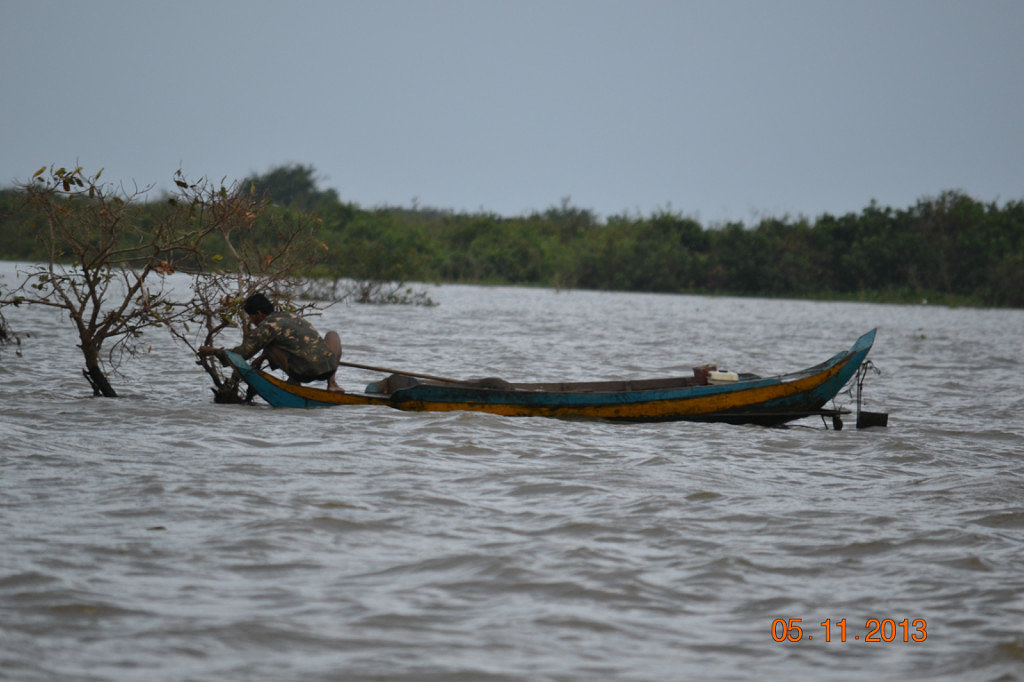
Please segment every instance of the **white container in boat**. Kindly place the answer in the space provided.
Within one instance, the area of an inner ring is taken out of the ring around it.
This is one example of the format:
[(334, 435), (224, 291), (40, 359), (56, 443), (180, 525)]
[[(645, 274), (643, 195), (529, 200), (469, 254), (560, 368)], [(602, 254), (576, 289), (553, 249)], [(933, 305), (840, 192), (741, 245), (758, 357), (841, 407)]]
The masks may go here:
[(708, 384), (719, 384), (730, 383), (738, 381), (739, 377), (737, 373), (729, 371), (710, 371), (708, 374)]

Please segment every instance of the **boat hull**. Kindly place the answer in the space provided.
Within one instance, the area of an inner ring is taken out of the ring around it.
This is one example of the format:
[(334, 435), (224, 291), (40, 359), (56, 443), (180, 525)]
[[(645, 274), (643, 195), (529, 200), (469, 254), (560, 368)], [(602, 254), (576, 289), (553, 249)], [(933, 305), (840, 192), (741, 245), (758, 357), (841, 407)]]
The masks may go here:
[[(626, 381), (616, 390), (583, 389), (589, 384), (567, 384), (565, 390), (541, 390), (541, 384), (523, 384), (488, 387), (469, 382), (416, 381), (408, 378), (407, 386), (385, 393), (335, 393), (307, 386), (292, 385), (265, 373), (254, 370), (241, 357), (227, 352), (229, 361), (264, 400), (276, 407), (299, 407), (381, 405), (407, 411), (476, 411), (508, 416), (536, 416), (557, 418), (644, 422), (689, 420), (774, 425), (817, 414), (835, 416), (838, 411), (823, 409), (855, 374), (873, 345), (876, 331), (872, 330), (858, 339), (849, 350), (837, 354), (821, 364), (793, 373), (765, 378), (754, 377), (717, 385), (690, 385), (665, 379), (666, 386), (632, 390)], [(654, 385), (658, 382), (635, 382)]]

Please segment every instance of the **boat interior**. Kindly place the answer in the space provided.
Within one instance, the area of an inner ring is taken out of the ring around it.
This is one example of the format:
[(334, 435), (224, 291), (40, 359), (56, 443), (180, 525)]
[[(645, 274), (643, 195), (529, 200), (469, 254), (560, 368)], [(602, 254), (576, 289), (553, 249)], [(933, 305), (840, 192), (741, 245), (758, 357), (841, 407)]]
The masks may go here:
[[(367, 386), (365, 392), (369, 394), (391, 394), (398, 391), (422, 385), (502, 391), (516, 391), (554, 393), (623, 393), (684, 388), (707, 384), (696, 376), (667, 378), (578, 382), (559, 382), (513, 383), (494, 377), (447, 382), (423, 379), (401, 374), (392, 374), (385, 379)], [(743, 381), (761, 378), (757, 374), (738, 374), (739, 381)]]

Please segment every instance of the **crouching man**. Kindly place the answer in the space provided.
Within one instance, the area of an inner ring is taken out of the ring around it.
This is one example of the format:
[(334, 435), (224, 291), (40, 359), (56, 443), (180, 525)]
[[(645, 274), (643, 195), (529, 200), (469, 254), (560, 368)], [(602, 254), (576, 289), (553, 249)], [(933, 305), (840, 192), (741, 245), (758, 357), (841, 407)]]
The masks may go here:
[[(336, 383), (335, 376), (342, 352), (340, 338), (335, 331), (330, 331), (322, 338), (313, 326), (305, 319), (291, 312), (276, 311), (269, 299), (261, 293), (256, 293), (246, 300), (243, 308), (256, 328), (233, 351), (247, 360), (262, 350), (262, 356), (255, 365), (267, 360), (271, 368), (285, 371), (290, 383), (297, 384), (326, 380), (328, 391), (344, 392)], [(202, 356), (216, 355), (223, 350), (209, 346), (201, 346), (197, 352)]]

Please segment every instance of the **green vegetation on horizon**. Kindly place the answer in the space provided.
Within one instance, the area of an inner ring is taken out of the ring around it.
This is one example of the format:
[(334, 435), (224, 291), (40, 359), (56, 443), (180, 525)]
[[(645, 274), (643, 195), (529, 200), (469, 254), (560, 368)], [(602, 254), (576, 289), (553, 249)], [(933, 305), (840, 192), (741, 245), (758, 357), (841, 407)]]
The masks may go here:
[[(335, 189), (319, 189), (312, 166), (282, 166), (241, 182), (272, 199), (279, 213), (312, 213), (320, 220), (317, 237), (326, 246), (312, 276), (374, 280), (542, 285), (563, 288), (895, 301), (930, 301), (1024, 308), (1024, 200), (985, 204), (957, 191), (947, 191), (900, 210), (871, 203), (859, 213), (815, 218), (765, 218), (750, 226), (736, 222), (709, 228), (680, 213), (657, 211), (648, 216), (612, 216), (600, 221), (590, 210), (573, 207), (566, 201), (543, 212), (517, 217), (421, 208), (386, 207), (366, 209), (340, 199)], [(0, 190), (0, 258), (22, 260), (41, 259), (34, 233), (46, 223), (23, 202), (19, 189)]]

